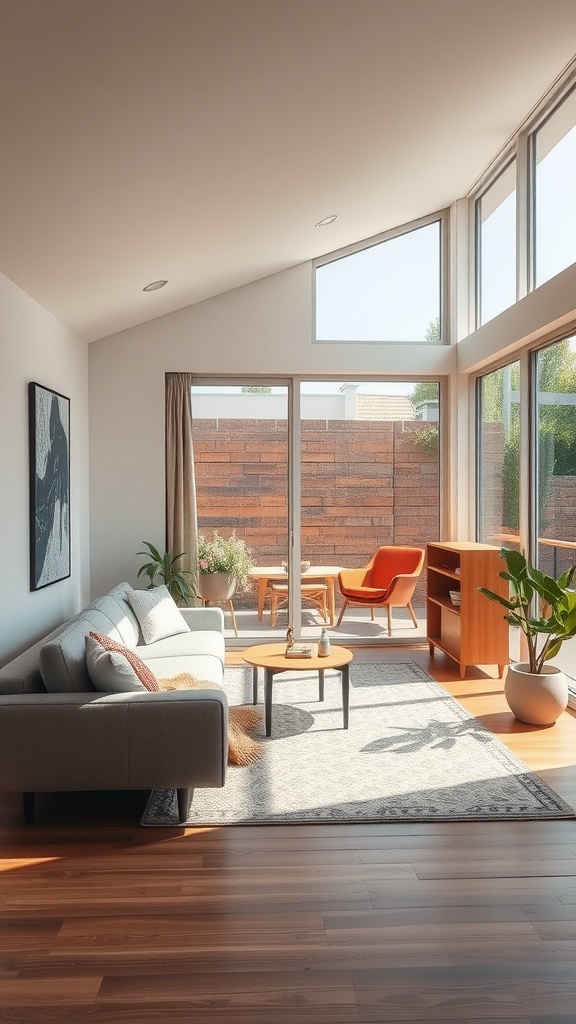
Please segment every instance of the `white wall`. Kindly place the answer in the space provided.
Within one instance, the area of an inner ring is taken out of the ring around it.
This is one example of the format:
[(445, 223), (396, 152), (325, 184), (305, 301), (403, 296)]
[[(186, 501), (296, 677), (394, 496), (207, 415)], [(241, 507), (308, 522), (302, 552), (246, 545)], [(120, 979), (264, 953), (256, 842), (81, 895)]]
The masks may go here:
[(535, 342), (552, 331), (563, 329), (576, 320), (576, 264), (573, 264), (514, 305), (497, 316), (461, 341), (458, 347), (458, 363), (460, 372), (479, 371), (499, 357), (510, 356), (524, 345)]
[(445, 347), (430, 345), (312, 345), (311, 340), (312, 310), (312, 267), (308, 263), (90, 344), (90, 378), (91, 556), (93, 597), (125, 577), (134, 584), (141, 559), (134, 558), (144, 539), (164, 546), (164, 373), (171, 370), (208, 374), (245, 374), (255, 378), (259, 375), (308, 374), (323, 380), (332, 376), (345, 380), (357, 374), (368, 380), (373, 375), (449, 374), (455, 367), (455, 352)]
[[(0, 274), (0, 350), (2, 357), (0, 383), (0, 476), (1, 484), (0, 527), (2, 562), (0, 581), (0, 665), (4, 663), (81, 608), (89, 592), (88, 421), (88, 366), (87, 345), (5, 277)], [(38, 591), (30, 592), (29, 528), (28, 384), (31, 379), (70, 397), (71, 433), (71, 577)]]
[(514, 349), (554, 326), (567, 323), (576, 316), (576, 266), (571, 267), (451, 349), (432, 345), (312, 345), (312, 265), (302, 265), (91, 344), (90, 351), (91, 580), (93, 597), (124, 578), (135, 584), (141, 559), (134, 557), (144, 539), (164, 545), (164, 372), (185, 371), (202, 374), (247, 374), (256, 384), (258, 376), (290, 374), (345, 380), (356, 375), (369, 380), (371, 375), (407, 377), (426, 374), (450, 380), (450, 450), (454, 464), (450, 474), (450, 507), (445, 521), (452, 537), (468, 538), (473, 528), (469, 499), (471, 476), (468, 372), (495, 359), (501, 349)]

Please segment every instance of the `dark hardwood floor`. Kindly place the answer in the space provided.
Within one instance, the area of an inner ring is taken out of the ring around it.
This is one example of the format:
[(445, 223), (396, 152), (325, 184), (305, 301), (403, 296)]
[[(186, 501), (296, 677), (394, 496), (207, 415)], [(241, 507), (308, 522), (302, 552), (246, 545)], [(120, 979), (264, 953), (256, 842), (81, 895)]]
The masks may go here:
[[(146, 794), (41, 795), (35, 824), (23, 825), (19, 797), (4, 794), (0, 800), (0, 1020), (33, 1024), (165, 1024), (301, 1024), (416, 1021), (467, 1024), (576, 1024), (576, 820), (547, 822), (179, 829), (144, 829), (137, 826)], [(426, 648), (396, 648), (384, 653), (357, 649), (355, 659), (414, 660), (427, 669), (569, 802), (576, 806), (576, 717), (568, 712), (548, 730), (520, 725), (507, 711), (500, 681), (477, 669), (460, 681), (447, 658), (430, 659)]]

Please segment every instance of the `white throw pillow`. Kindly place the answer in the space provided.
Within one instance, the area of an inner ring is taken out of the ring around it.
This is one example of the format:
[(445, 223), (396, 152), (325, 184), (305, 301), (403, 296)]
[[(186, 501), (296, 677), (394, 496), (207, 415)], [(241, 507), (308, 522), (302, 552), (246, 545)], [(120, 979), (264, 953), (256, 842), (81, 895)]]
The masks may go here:
[(128, 600), (138, 620), (145, 644), (150, 644), (162, 639), (191, 630), (168, 590), (167, 586), (163, 585), (149, 590), (134, 590), (128, 593)]
[(147, 691), (145, 687), (125, 656), (117, 652), (106, 650), (94, 636), (86, 635), (86, 666), (89, 677), (96, 690), (107, 693), (117, 693), (133, 691)]

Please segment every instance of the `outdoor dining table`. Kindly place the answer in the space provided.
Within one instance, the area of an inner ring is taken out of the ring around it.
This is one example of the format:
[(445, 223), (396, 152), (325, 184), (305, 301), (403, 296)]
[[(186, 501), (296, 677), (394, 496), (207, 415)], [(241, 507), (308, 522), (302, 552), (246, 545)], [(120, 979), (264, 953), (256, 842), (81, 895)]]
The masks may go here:
[[(335, 583), (341, 568), (340, 566), (312, 565), (301, 575), (301, 580), (305, 582), (318, 581), (327, 583), (327, 599), (330, 625), (334, 625), (336, 620), (335, 609)], [(285, 569), (281, 566), (254, 566), (249, 573), (249, 577), (257, 581), (257, 605), (258, 619), (262, 621), (265, 604), (268, 581), (287, 581), (288, 575)]]

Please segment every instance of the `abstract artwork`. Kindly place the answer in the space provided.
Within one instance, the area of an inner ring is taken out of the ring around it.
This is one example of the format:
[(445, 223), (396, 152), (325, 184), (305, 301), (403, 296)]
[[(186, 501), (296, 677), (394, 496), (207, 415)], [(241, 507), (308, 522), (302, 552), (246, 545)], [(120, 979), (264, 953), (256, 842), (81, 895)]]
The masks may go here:
[(70, 399), (35, 382), (29, 382), (30, 501), (30, 590), (37, 590), (70, 576), (70, 463), (69, 459)]

